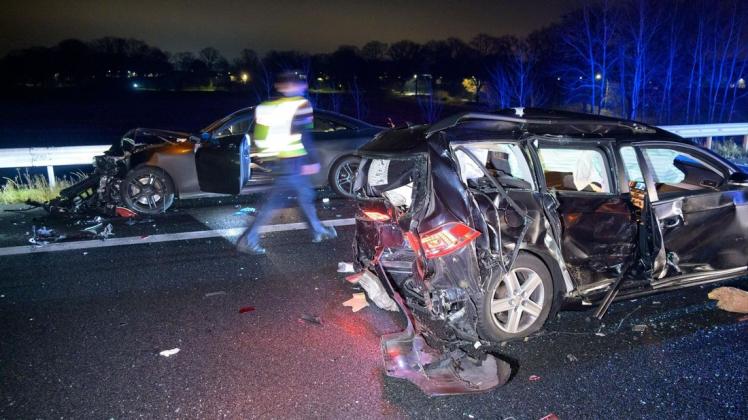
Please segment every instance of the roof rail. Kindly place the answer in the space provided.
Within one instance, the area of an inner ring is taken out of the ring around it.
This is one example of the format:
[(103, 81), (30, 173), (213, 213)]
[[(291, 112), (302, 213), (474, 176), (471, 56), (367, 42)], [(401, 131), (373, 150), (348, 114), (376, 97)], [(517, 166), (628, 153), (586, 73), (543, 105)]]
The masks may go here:
[(607, 126), (616, 126), (629, 129), (635, 132), (646, 132), (653, 133), (657, 131), (657, 127), (651, 127), (644, 124), (619, 120), (576, 119), (550, 118), (527, 118), (485, 113), (466, 112), (446, 118), (435, 123), (426, 131), (426, 137), (439, 131), (454, 127), (463, 122), (469, 120), (498, 121), (520, 124), (549, 125), (554, 123), (570, 125), (578, 125), (583, 124)]

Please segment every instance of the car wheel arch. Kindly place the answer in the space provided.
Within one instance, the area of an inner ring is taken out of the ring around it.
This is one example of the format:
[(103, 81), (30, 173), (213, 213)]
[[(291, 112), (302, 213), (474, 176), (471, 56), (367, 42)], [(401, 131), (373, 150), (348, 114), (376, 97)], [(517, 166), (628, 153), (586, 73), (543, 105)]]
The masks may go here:
[(179, 198), (179, 189), (175, 181), (173, 176), (169, 172), (169, 171), (162, 167), (158, 165), (150, 163), (148, 159), (145, 162), (139, 163), (135, 165), (131, 165), (128, 172), (147, 167), (150, 168), (156, 169), (163, 172), (168, 178), (168, 180), (171, 184), (172, 189), (174, 193), (175, 197)]
[(564, 279), (563, 273), (558, 261), (549, 253), (536, 247), (522, 246), (519, 252), (523, 252), (537, 258), (543, 263), (550, 273), (554, 289), (554, 295), (551, 310), (549, 315), (549, 319), (557, 314), (560, 309), (561, 309), (565, 295), (571, 291), (567, 289)]

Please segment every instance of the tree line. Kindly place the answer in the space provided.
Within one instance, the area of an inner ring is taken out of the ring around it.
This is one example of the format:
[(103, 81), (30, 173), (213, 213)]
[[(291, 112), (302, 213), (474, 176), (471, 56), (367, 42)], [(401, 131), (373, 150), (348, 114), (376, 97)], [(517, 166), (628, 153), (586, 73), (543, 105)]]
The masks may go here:
[(588, 0), (553, 24), (522, 37), (479, 34), (467, 41), (455, 38), (417, 43), (407, 39), (389, 44), (373, 40), (362, 46), (342, 45), (329, 54), (310, 54), (298, 51), (271, 51), (261, 56), (250, 48), (242, 50), (237, 58), (229, 59), (210, 46), (196, 53), (182, 52), (172, 54), (138, 40), (107, 37), (87, 42), (68, 39), (51, 48), (37, 47), (11, 52), (0, 61), (2, 80), (7, 84), (33, 86), (78, 86), (135, 81), (165, 90), (208, 85), (218, 88), (252, 90), (259, 101), (271, 95), (273, 74), (293, 68), (306, 73), (313, 88), (319, 91), (348, 92), (360, 99), (367, 91), (414, 92), (426, 113), (439, 112), (439, 99), (459, 99), (487, 109), (520, 106), (557, 107), (661, 123), (725, 122), (748, 117), (746, 80), (748, 76), (748, 4), (739, 0), (712, 1), (708, 0)]

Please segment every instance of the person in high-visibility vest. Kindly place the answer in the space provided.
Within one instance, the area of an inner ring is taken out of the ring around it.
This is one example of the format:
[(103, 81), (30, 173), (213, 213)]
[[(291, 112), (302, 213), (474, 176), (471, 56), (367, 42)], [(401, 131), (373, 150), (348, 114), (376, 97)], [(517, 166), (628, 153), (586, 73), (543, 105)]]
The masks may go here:
[(276, 80), (275, 87), (282, 97), (259, 104), (255, 111), (255, 126), (252, 138), (263, 161), (269, 164), (275, 177), (274, 183), (265, 203), (261, 208), (252, 224), (237, 240), (237, 250), (243, 253), (258, 254), (266, 254), (266, 249), (259, 244), (259, 229), (268, 222), (275, 210), (281, 207), (288, 196), (295, 195), (301, 209), (312, 231), (313, 236), (312, 241), (317, 242), (338, 237), (335, 228), (323, 226), (318, 217), (314, 204), (315, 194), (308, 176), (319, 172), (320, 164), (310, 134), (313, 124), (313, 110), (311, 104), (304, 97), (308, 86), (305, 77), (297, 72), (283, 72)]

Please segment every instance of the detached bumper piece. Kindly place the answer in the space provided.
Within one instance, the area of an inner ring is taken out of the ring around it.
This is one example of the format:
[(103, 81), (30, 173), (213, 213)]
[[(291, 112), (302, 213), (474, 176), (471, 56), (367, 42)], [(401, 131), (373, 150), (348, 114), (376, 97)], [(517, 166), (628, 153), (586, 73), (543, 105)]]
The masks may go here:
[(460, 395), (486, 392), (508, 381), (511, 373), (511, 368), (509, 364), (487, 353), (485, 360), (477, 360), (460, 351), (443, 354), (429, 346), (422, 337), (406, 330), (402, 332), (383, 336), (381, 340), (385, 371), (388, 376), (405, 379), (413, 383), (425, 393), (430, 396)]
[[(445, 353), (428, 345), (421, 334), (416, 334), (412, 315), (399, 294), (393, 290), (392, 299), (385, 293), (387, 303), (376, 303), (381, 307), (387, 307), (395, 303), (406, 317), (408, 325), (404, 331), (382, 336), (380, 344), (386, 374), (391, 377), (404, 379), (413, 383), (428, 396), (460, 395), (486, 392), (507, 382), (511, 374), (511, 368), (509, 364), (489, 354), (484, 354), (482, 360), (472, 357), (460, 350)], [(380, 264), (377, 276), (367, 270), (360, 274), (351, 276), (359, 281), (365, 278), (379, 287), (383, 286), (380, 279), (389, 286), (392, 291), (392, 286), (384, 270)], [(370, 298), (372, 293), (367, 288)], [(362, 286), (368, 282), (362, 281)]]

